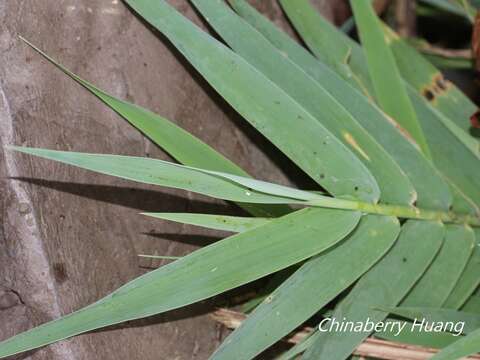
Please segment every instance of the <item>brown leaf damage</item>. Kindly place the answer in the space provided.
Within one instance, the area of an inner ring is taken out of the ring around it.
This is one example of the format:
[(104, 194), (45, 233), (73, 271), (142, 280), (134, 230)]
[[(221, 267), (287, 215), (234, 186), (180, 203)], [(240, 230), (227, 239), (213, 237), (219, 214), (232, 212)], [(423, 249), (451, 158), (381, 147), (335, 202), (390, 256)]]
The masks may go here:
[(424, 87), (421, 91), (422, 95), (426, 98), (427, 101), (432, 102), (436, 101), (436, 97), (448, 91), (451, 86), (451, 83), (443, 77), (442, 73), (437, 72), (432, 78), (431, 83)]

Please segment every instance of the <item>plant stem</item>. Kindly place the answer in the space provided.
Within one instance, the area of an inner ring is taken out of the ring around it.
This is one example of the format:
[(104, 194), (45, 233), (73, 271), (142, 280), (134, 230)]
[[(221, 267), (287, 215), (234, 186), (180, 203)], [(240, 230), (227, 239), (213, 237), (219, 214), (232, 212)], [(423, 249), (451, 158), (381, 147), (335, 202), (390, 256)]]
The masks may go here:
[(354, 210), (358, 210), (365, 213), (389, 216), (395, 216), (399, 218), (403, 218), (425, 220), (431, 220), (440, 221), (444, 223), (450, 223), (466, 225), (476, 227), (480, 227), (480, 217), (470, 214), (438, 211), (422, 209), (412, 206), (408, 207), (404, 206), (368, 203), (341, 199), (335, 199), (335, 201), (330, 202), (326, 202), (323, 200), (318, 201), (314, 200), (308, 202), (308, 205), (312, 206)]

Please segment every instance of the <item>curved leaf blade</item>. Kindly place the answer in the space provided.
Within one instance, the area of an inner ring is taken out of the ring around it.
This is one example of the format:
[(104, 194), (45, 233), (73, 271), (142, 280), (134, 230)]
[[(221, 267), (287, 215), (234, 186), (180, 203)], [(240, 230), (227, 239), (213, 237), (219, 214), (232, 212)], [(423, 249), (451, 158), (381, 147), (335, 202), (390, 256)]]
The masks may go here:
[(411, 86), (407, 84), (409, 95), (426, 135), (427, 141), (432, 152), (432, 159), (437, 168), (467, 196), (472, 199), (477, 207), (480, 205), (480, 192), (478, 188), (478, 179), (480, 175), (479, 159), (450, 131), (440, 118), (441, 114), (428, 104)]
[(446, 301), (442, 306), (446, 308), (459, 309), (476, 290), (480, 283), (480, 278), (478, 275), (480, 272), (480, 229), (474, 228), (476, 244), (473, 253), (466, 266), (459, 280)]
[(348, 197), (353, 192), (358, 199), (373, 202), (378, 200), (380, 193), (377, 183), (370, 172), (351, 151), (340, 142), (302, 107), (287, 94), (239, 56), (201, 30), (169, 6), (165, 1), (153, 2), (146, 0), (126, 0), (128, 4), (147, 21), (164, 34), (217, 91), (228, 102), (247, 120), (311, 177), (336, 197)]
[[(367, 66), (361, 46), (337, 29), (325, 19), (317, 13), (308, 0), (281, 0), (282, 5), (295, 26), (304, 39), (310, 39), (309, 45), (314, 51), (317, 56), (325, 58), (327, 64), (348, 82), (352, 83), (352, 77), (345, 74), (332, 64), (343, 61), (333, 49), (345, 47), (349, 49), (348, 66), (357, 77), (361, 79), (370, 94), (374, 94), (370, 82)], [(463, 175), (458, 184), (457, 181), (460, 176), (458, 173), (452, 177), (445, 179), (453, 184), (453, 190), (455, 194), (455, 201), (460, 200), (460, 204), (453, 203), (454, 208), (463, 208), (473, 201), (475, 205), (469, 209), (471, 213), (478, 212), (479, 203), (476, 199), (480, 194), (467, 184), (470, 189), (464, 189), (464, 183), (472, 180), (470, 173), (478, 173), (474, 178), (480, 178), (478, 166), (470, 164), (465, 164), (465, 158), (458, 163), (458, 153), (444, 150), (441, 156), (432, 150), (431, 154), (436, 166), (443, 173), (447, 174), (452, 171), (451, 165), (455, 165), (456, 169)], [(447, 140), (441, 138), (448, 149), (450, 142), (459, 143), (453, 134), (446, 131)], [(431, 147), (437, 137), (432, 137), (428, 129), (424, 133)], [(411, 86), (407, 86), (417, 114), (420, 110), (416, 106), (415, 96), (412, 96)], [(428, 109), (423, 111), (418, 117), (421, 122), (425, 112), (431, 117), (437, 117)], [(443, 124), (440, 119), (435, 119), (436, 125), (442, 131)], [(466, 160), (473, 155), (467, 151)], [(305, 27), (302, 21), (308, 22), (309, 28)], [(447, 156), (448, 162), (442, 157)], [(467, 197), (466, 201), (461, 197)], [(466, 153), (464, 148), (461, 152)], [(310, 30), (315, 28), (315, 32)], [(422, 122), (422, 127), (426, 126)]]
[(438, 254), (430, 266), (417, 283), (411, 290), (408, 295), (401, 303), (401, 307), (440, 307), (444, 303), (455, 286), (471, 256), (475, 245), (475, 237), (472, 229), (464, 226), (447, 225), (446, 229), (444, 242)]
[(322, 16), (320, 16), (309, 0), (280, 0), (283, 9), (299, 34), (316, 57), (333, 69), (349, 83), (367, 96), (373, 95), (373, 88), (363, 56), (363, 50), (358, 46), (352, 46), (353, 41)]
[(480, 351), (480, 329), (476, 330), (464, 338), (454, 343), (432, 357), (431, 360), (446, 360), (459, 359), (464, 357), (475, 353)]
[(405, 174), (395, 161), (357, 121), (352, 113), (348, 112), (321, 84), (313, 79), (303, 70), (279, 51), (261, 34), (233, 12), (223, 0), (192, 0), (195, 6), (209, 23), (222, 37), (233, 50), (261, 72), (302, 106), (318, 121), (346, 146), (350, 148), (371, 172), (375, 178), (380, 188), (382, 202), (393, 204), (412, 204), (416, 199), (416, 191)]
[(350, 2), (364, 50), (368, 68), (375, 92), (377, 101), (384, 111), (397, 121), (413, 137), (427, 157), (431, 158), (430, 150), (417, 116), (409, 98), (392, 52), (390, 50), (383, 33), (380, 22), (375, 13), (372, 4), (370, 0), (355, 0)]
[[(91, 305), (62, 318), (40, 326), (0, 343), (0, 358), (39, 347), (88, 331), (130, 320), (146, 317), (191, 304), (254, 280), (306, 259), (329, 248), (349, 234), (359, 222), (361, 214), (339, 210), (311, 209), (301, 210), (274, 220), (269, 223), (246, 232), (232, 236), (196, 251), (180, 259), (142, 276), (126, 284), (108, 296)], [(269, 257), (270, 261), (264, 262), (265, 256)]]
[[(462, 226), (446, 225), (445, 239), (439, 252), (429, 267), (420, 279), (410, 291), (400, 304), (402, 308), (422, 307), (437, 308), (441, 307), (446, 300), (458, 281), (472, 253), (474, 247), (475, 239), (473, 231), (469, 228)], [(435, 333), (421, 331), (407, 322), (400, 334), (396, 331), (386, 330), (375, 333), (375, 336), (393, 341), (419, 345), (434, 348), (442, 348), (449, 345), (459, 338), (445, 332)], [(391, 321), (398, 321), (393, 319), (388, 319)]]
[[(185, 165), (213, 171), (218, 171), (245, 177), (251, 177), (244, 170), (202, 141), (167, 119), (141, 107), (119, 99), (102, 90), (70, 71), (27, 40), (21, 37), (23, 41), (51, 63), (99, 99), (163, 149), (179, 162)], [(257, 216), (280, 216), (291, 212), (290, 208), (281, 205), (255, 204), (240, 203), (239, 206)]]
[(461, 308), (462, 311), (471, 313), (480, 314), (480, 296), (473, 294)]
[(229, 174), (194, 168), (156, 159), (149, 158), (102, 154), (93, 154), (21, 147), (10, 147), (14, 150), (86, 169), (100, 173), (149, 184), (165, 186), (191, 191), (226, 200), (256, 203), (299, 203), (311, 199), (323, 199), (330, 201), (336, 201), (334, 199), (308, 192), (275, 184)]
[[(428, 267), (441, 246), (444, 234), (444, 228), (441, 223), (429, 222), (421, 222), (409, 219), (403, 226), (399, 238), (391, 250), (371, 269), (361, 278), (347, 296), (335, 308), (332, 318), (339, 319), (345, 318), (349, 321), (364, 321), (368, 318), (375, 323), (384, 319), (388, 315), (375, 309), (379, 307), (394, 306), (399, 303)], [(369, 334), (368, 332), (322, 332), (315, 343), (308, 349), (304, 356), (305, 360), (327, 358), (331, 360), (346, 359), (354, 350)], [(422, 241), (418, 241), (419, 237)]]
[(476, 148), (471, 149), (479, 156), (480, 146), (478, 141), (470, 136), (470, 116), (476, 112), (477, 108), (474, 103), (453, 84), (445, 79), (440, 71), (436, 68), (417, 51), (394, 33), (393, 31), (385, 26), (384, 31), (389, 40), (390, 47), (394, 53), (398, 66), (403, 77), (415, 90), (420, 95), (429, 99), (430, 104), (440, 112), (466, 135), (472, 138), (468, 142), (474, 146), (476, 141)]
[[(384, 148), (396, 161), (414, 184), (418, 195), (417, 203), (418, 207), (447, 210), (453, 201), (447, 184), (441, 177), (435, 167), (420, 154), (415, 146), (398, 131), (395, 126), (372, 102), (324, 64), (320, 62), (301, 46), (278, 28), (266, 18), (260, 14), (244, 0), (228, 0), (238, 14), (259, 31), (286, 56), (300, 67), (319, 83), (352, 114), (355, 114), (356, 119)], [(329, 32), (322, 29), (318, 36)], [(302, 6), (304, 0), (299, 0), (298, 6)], [(319, 25), (323, 19), (314, 23)]]
[(363, 218), (355, 230), (347, 239), (334, 248), (310, 260), (304, 264), (264, 300), (248, 317), (237, 330), (233, 332), (215, 352), (211, 359), (231, 359), (244, 360), (251, 359), (299, 326), (355, 281), (388, 251), (395, 241), (400, 230), (397, 218), (370, 215)]
[(171, 221), (203, 227), (211, 229), (221, 230), (233, 232), (243, 232), (265, 224), (272, 220), (271, 218), (246, 217), (219, 215), (185, 213), (142, 213), (145, 215), (156, 218)]

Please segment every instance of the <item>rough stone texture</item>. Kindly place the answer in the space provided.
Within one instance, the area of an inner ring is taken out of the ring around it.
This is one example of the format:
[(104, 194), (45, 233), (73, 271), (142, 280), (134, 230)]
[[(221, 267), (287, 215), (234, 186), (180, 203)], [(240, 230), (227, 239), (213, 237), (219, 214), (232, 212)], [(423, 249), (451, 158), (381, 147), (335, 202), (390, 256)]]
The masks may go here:
[[(74, 71), (117, 96), (147, 107), (174, 121), (212, 145), (258, 178), (286, 184), (302, 179), (298, 170), (274, 150), (230, 109), (159, 35), (149, 30), (119, 0), (2, 0), (0, 4), (0, 52), (1, 56), (0, 69), (0, 194), (1, 198), (0, 257), (0, 340), (46, 321), (78, 309), (100, 298), (127, 281), (163, 263), (158, 261), (140, 261), (136, 254), (182, 255), (224, 234), (165, 222), (146, 219), (139, 215), (139, 211), (239, 212), (234, 206), (188, 193), (140, 185), (5, 151), (3, 146), (13, 144), (80, 151), (169, 158), (125, 122), (18, 40), (18, 35), (24, 36)], [(222, 329), (205, 315), (213, 305), (206, 303), (152, 318), (81, 336), (19, 357), (31, 359), (107, 359), (206, 359), (223, 338)], [(256, 5), (284, 28), (287, 24), (274, 0), (256, 0)], [(197, 23), (202, 24), (186, 0), (171, 0), (172, 4)], [(338, 18), (338, 14), (323, 2), (322, 6), (330, 17)]]

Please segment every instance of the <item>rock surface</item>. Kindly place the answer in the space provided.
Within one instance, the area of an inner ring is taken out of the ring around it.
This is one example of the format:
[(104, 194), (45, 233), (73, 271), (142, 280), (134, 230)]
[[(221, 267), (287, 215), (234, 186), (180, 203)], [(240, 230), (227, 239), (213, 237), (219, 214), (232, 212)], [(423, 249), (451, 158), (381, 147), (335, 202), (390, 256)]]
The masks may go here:
[[(30, 40), (76, 73), (115, 95), (151, 109), (176, 122), (210, 144), (258, 178), (285, 184), (299, 178), (299, 171), (280, 156), (230, 109), (161, 36), (149, 30), (119, 0), (5, 0), (0, 3), (0, 55), (0, 195), (1, 199), (0, 256), (0, 340), (87, 305), (162, 262), (140, 260), (136, 254), (183, 255), (225, 234), (145, 218), (138, 214), (142, 211), (178, 211), (238, 213), (238, 209), (228, 204), (183, 192), (144, 186), (17, 154), (4, 149), (5, 145), (21, 145), (69, 150), (169, 158), (115, 114), (18, 40), (20, 35)], [(207, 316), (212, 304), (205, 303), (163, 315), (84, 335), (17, 357), (24, 359), (74, 360), (107, 359), (206, 359), (225, 335), (222, 329)], [(275, 0), (255, 0), (255, 5), (281, 26), (288, 27)], [(335, 1), (320, 1), (325, 14), (331, 18), (344, 17), (344, 8)], [(203, 24), (186, 0), (170, 0), (175, 7), (198, 24)], [(341, 15), (329, 3), (340, 7)]]

